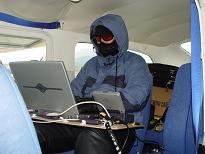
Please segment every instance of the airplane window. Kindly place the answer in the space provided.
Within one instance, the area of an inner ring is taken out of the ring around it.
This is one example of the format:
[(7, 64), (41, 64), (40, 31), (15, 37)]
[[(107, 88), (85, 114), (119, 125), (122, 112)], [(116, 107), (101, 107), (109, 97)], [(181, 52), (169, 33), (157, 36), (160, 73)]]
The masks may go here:
[[(92, 44), (90, 43), (77, 43), (76, 47), (75, 48), (75, 76), (77, 75), (83, 65), (90, 59), (95, 56), (96, 56), (95, 50)], [(139, 55), (143, 57), (147, 63), (153, 63), (150, 57), (149, 56), (135, 51), (129, 50), (129, 51)]]
[(136, 51), (128, 50), (129, 51), (139, 55), (144, 58), (144, 59), (146, 62), (147, 63), (153, 63), (152, 59), (147, 55)]
[(9, 69), (9, 62), (17, 61), (21, 61), (40, 60), (45, 60), (46, 56), (46, 44), (44, 40), (33, 38), (28, 38), (13, 36), (1, 35), (0, 33), (0, 59), (5, 66)]
[(95, 49), (94, 49), (92, 44), (90, 43), (77, 43), (77, 44), (75, 48), (75, 76), (77, 75), (83, 65), (90, 59), (95, 56), (96, 56)]
[(189, 52), (187, 53), (191, 55), (191, 42), (184, 42), (186, 43), (182, 43), (181, 46), (186, 52)]

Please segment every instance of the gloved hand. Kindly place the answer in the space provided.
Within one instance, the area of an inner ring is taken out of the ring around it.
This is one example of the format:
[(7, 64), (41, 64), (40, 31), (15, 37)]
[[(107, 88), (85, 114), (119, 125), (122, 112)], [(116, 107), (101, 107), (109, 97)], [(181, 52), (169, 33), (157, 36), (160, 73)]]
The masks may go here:
[[(99, 109), (97, 104), (84, 104), (77, 106), (78, 108), (78, 110), (80, 114), (97, 114), (99, 113)], [(82, 98), (78, 96), (75, 96), (75, 99), (76, 103), (90, 101), (94, 101), (93, 97), (89, 98)]]

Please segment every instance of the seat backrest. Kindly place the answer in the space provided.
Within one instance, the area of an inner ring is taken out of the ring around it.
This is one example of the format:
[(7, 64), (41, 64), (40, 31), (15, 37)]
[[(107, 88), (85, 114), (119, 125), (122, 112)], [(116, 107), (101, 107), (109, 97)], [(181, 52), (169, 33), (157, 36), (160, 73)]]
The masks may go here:
[(17, 87), (8, 70), (2, 65), (0, 65), (0, 84), (1, 88), (0, 93), (0, 121), (1, 125), (0, 130), (0, 153), (5, 154), (40, 154), (41, 152), (37, 137), (35, 131), (34, 127), (30, 118), (30, 116), (28, 112), (27, 111), (24, 101)]
[(166, 116), (164, 127), (163, 137), (163, 141), (165, 152), (165, 153), (174, 154), (192, 154), (196, 153), (196, 149), (193, 126), (192, 114), (191, 97), (191, 65), (189, 64), (184, 64), (178, 70), (175, 82), (171, 100), (169, 104), (169, 107)]

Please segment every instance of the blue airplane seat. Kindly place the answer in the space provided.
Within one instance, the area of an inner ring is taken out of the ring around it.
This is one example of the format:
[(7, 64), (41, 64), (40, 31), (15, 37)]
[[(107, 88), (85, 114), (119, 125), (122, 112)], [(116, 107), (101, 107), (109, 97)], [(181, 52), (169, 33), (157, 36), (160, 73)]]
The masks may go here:
[(171, 100), (167, 111), (165, 119), (164, 128), (162, 132), (158, 134), (155, 134), (155, 136), (150, 138), (149, 133), (152, 134), (153, 136), (154, 132), (153, 131), (150, 133), (148, 130), (146, 140), (151, 140), (151, 138), (153, 142), (158, 142), (164, 149), (164, 153), (171, 154), (195, 154), (197, 149), (196, 147), (194, 134), (194, 130), (192, 116), (192, 108), (191, 103), (192, 99), (191, 94), (191, 64), (189, 63), (190, 64), (185, 64), (180, 67), (177, 73)]
[(148, 143), (159, 144), (161, 147), (163, 144), (163, 131), (148, 130), (147, 130), (145, 138), (145, 142)]
[(5, 154), (41, 154), (41, 152), (37, 137), (32, 121), (31, 121), (29, 113), (28, 113), (23, 99), (17, 87), (8, 70), (2, 65), (0, 65), (0, 83), (1, 87), (0, 94), (0, 121), (1, 125), (0, 130), (0, 153)]
[(179, 69), (176, 78), (172, 96), (168, 110), (166, 114), (166, 116), (163, 134), (163, 143), (165, 151), (165, 153), (176, 154), (176, 153), (185, 154), (195, 154), (196, 152), (196, 146), (195, 142), (194, 131), (192, 115), (192, 104), (191, 106), (192, 99), (191, 94), (192, 96), (191, 87), (191, 64), (183, 64)]

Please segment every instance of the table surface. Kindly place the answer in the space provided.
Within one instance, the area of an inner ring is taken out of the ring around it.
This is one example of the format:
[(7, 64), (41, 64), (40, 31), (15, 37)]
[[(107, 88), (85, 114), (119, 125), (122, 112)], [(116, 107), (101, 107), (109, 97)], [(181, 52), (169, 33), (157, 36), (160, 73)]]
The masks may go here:
[[(68, 125), (78, 126), (83, 127), (87, 127), (101, 129), (105, 129), (105, 127), (103, 123), (97, 124), (90, 124), (86, 123), (85, 119), (84, 121), (77, 119), (72, 120), (62, 119), (63, 120), (58, 119), (54, 120), (56, 119), (51, 119), (35, 116), (36, 117), (32, 117), (33, 122), (40, 123), (58, 123)], [(111, 127), (112, 130), (114, 130), (127, 129), (127, 126), (124, 124), (113, 124)], [(138, 129), (143, 128), (143, 125), (135, 122), (136, 123), (129, 123), (128, 126), (129, 128), (134, 129)]]

